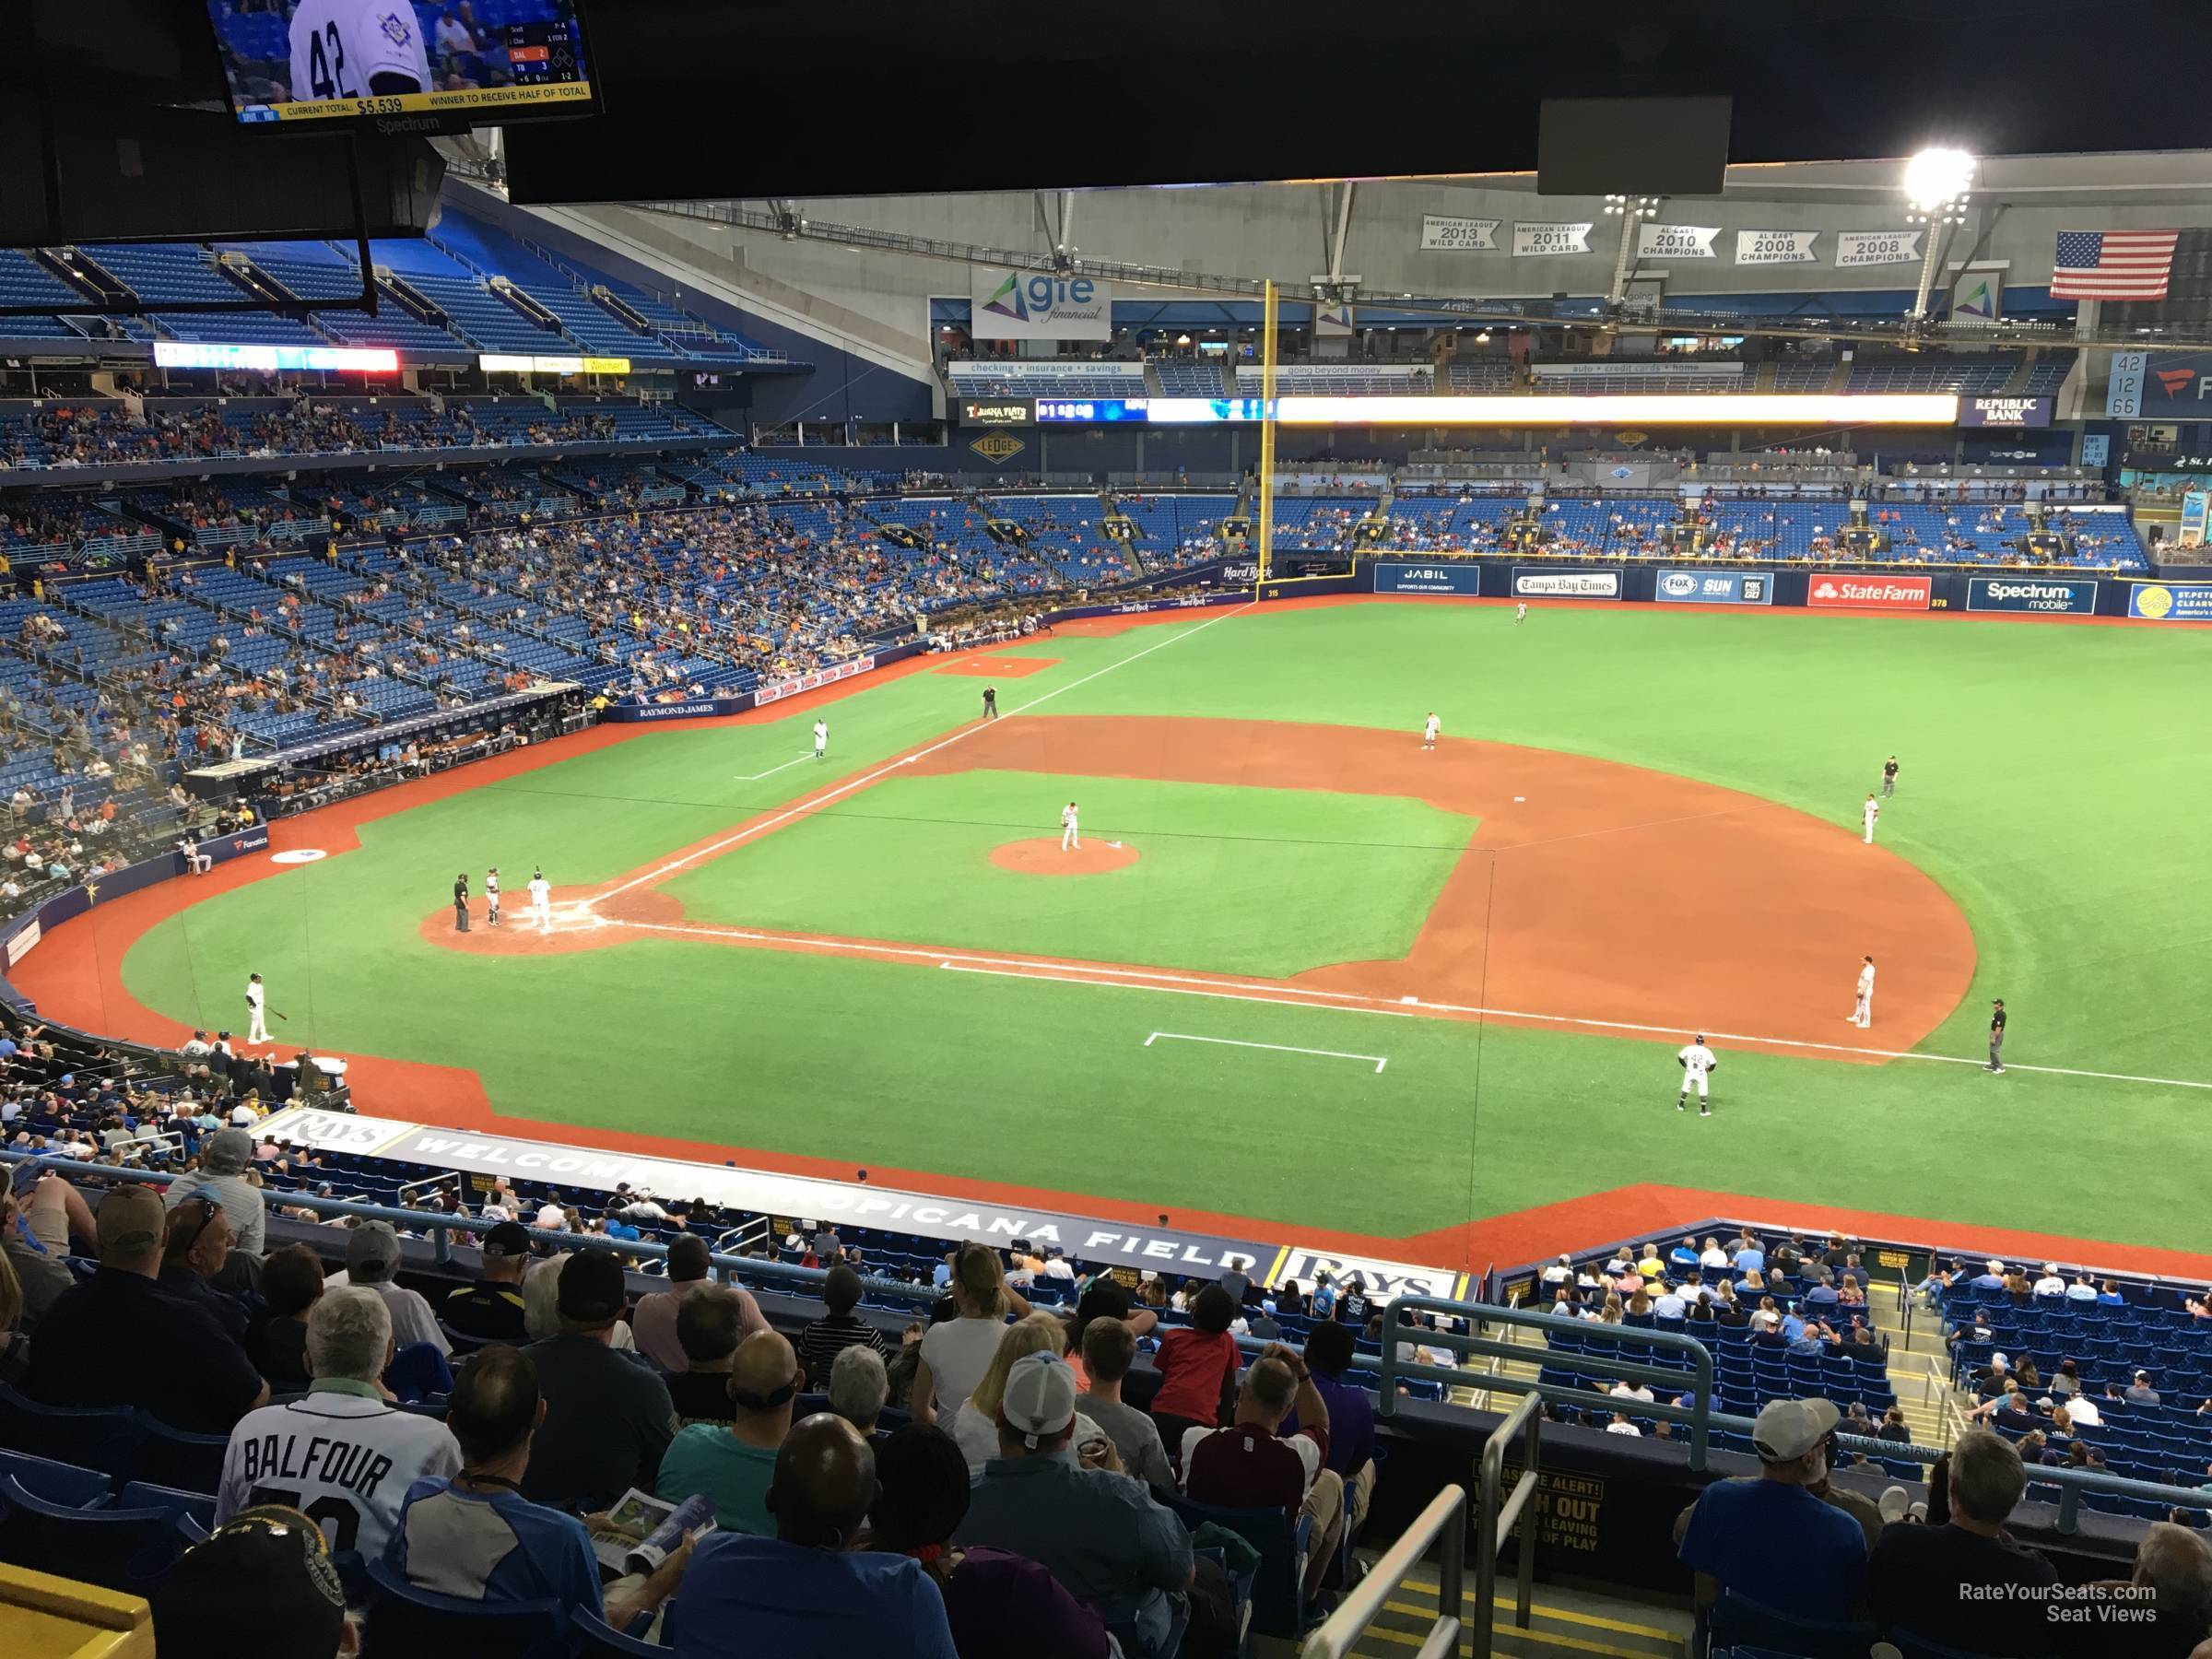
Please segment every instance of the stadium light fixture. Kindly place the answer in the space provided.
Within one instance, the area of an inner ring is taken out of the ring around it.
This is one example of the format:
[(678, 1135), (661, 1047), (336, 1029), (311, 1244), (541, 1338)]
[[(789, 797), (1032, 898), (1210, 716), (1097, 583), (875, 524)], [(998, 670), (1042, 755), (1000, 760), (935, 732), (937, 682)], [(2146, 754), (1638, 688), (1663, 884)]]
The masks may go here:
[(1967, 201), (1979, 164), (1974, 157), (1962, 149), (1937, 147), (1918, 151), (1906, 164), (1903, 185), (1909, 206), (1915, 213), (1930, 220), (1952, 214)]

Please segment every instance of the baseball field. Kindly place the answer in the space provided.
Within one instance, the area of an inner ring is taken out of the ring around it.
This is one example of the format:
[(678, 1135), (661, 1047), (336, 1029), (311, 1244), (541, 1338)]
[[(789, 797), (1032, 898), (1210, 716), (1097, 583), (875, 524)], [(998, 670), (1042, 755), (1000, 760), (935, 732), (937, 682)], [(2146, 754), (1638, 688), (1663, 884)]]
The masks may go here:
[[(56, 1015), (150, 1040), (243, 1023), (245, 975), (264, 974), (281, 1041), (357, 1055), (364, 1110), (380, 1114), (993, 1194), (1047, 1193), (1112, 1212), (1253, 1218), (1455, 1267), (1639, 1230), (1697, 1207), (1853, 1218), (1937, 1242), (1998, 1240), (2200, 1273), (2212, 1073), (2204, 1010), (2212, 983), (2212, 726), (2194, 706), (2212, 679), (2212, 631), (2055, 623), (1561, 605), (1537, 608), (1373, 600), (1222, 609), (1076, 625), (982, 659), (927, 659), (734, 721), (596, 731), (280, 823), (274, 842), (309, 862), (251, 858), (104, 905), (24, 959), (18, 982)], [(1718, 1056), (1711, 1118), (1677, 1112), (1677, 1048), (1701, 1031)], [(450, 888), (498, 865), (507, 891), (502, 925), (454, 932)], [(1891, 752), (1901, 771), (1869, 847), (1860, 809)], [(2009, 1006), (2006, 1074), (1983, 1068), (1991, 998)], [(1862, 955), (1878, 963), (1871, 1029), (1847, 1022)], [(536, 864), (554, 885), (550, 927), (534, 925), (523, 887)], [(1061, 850), (1061, 808), (1074, 800), (1084, 848)], [(978, 719), (985, 684), (1005, 717)]]

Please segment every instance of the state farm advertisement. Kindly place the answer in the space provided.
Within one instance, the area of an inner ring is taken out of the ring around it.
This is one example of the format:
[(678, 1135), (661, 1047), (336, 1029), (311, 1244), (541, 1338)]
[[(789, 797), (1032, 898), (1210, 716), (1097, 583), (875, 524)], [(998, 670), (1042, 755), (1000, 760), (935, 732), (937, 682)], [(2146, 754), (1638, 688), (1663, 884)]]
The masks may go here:
[(1931, 576), (1884, 576), (1815, 571), (1808, 579), (1806, 605), (1814, 608), (1925, 611), (1930, 608), (1933, 581)]

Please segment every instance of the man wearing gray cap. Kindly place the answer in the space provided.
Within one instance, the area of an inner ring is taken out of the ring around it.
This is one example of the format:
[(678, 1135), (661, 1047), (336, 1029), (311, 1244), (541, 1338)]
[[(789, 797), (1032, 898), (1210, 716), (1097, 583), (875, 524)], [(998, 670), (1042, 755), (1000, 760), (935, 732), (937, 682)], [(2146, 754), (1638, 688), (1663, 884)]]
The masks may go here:
[(265, 1209), (262, 1192), (244, 1178), (243, 1172), (252, 1163), (254, 1150), (252, 1135), (244, 1129), (223, 1129), (208, 1138), (199, 1171), (170, 1183), (165, 1201), (171, 1210), (192, 1196), (212, 1196), (220, 1203), (233, 1232), (232, 1250), (258, 1257), (265, 1252)]
[(432, 1344), (442, 1356), (452, 1349), (425, 1297), (394, 1282), (401, 1262), (397, 1235), (390, 1223), (371, 1219), (354, 1228), (348, 1237), (346, 1270), (327, 1282), (332, 1289), (344, 1283), (371, 1288), (383, 1299), (391, 1314), (393, 1341), (401, 1349), (418, 1343)]
[(1828, 1478), (1828, 1440), (1841, 1418), (1837, 1407), (1826, 1399), (1771, 1400), (1755, 1421), (1752, 1441), (1762, 1468), (1759, 1477), (1719, 1481), (1705, 1488), (1690, 1513), (1678, 1555), (1684, 1564), (1712, 1580), (1721, 1593), (1731, 1589), (1805, 1618), (1841, 1622), (1853, 1617), (1861, 1594), (1868, 1550), (1859, 1522), (1813, 1494)]
[(1125, 1475), (1082, 1465), (1069, 1442), (1077, 1413), (1074, 1372), (1053, 1354), (1039, 1351), (1018, 1359), (1009, 1372), (999, 1413), (999, 1456), (988, 1462), (973, 1488), (969, 1511), (951, 1541), (963, 1547), (996, 1547), (1024, 1555), (1044, 1566), (1077, 1601), (1132, 1609), (1143, 1655), (1173, 1652), (1187, 1614), (1182, 1594), (1193, 1583), (1194, 1561), (1189, 1535), (1179, 1518), (1156, 1500), (1142, 1483)]

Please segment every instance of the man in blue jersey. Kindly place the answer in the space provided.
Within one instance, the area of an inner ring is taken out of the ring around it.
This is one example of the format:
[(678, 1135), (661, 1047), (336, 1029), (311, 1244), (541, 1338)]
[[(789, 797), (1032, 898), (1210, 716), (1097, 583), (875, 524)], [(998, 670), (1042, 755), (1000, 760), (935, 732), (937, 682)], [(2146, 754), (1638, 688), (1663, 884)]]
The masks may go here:
[(590, 1535), (577, 1517), (523, 1498), (518, 1488), (529, 1461), (532, 1437), (546, 1417), (533, 1364), (524, 1351), (496, 1345), (473, 1355), (449, 1397), (446, 1424), (460, 1446), (463, 1468), (452, 1479), (418, 1481), (407, 1492), (386, 1553), (386, 1564), (418, 1588), (470, 1600), (498, 1602), (547, 1600), (601, 1614), (618, 1630), (660, 1606), (674, 1591), (691, 1555), (688, 1542), (640, 1585), (603, 1601), (598, 1567)]
[(1689, 1513), (1678, 1557), (1700, 1576), (1700, 1605), (1729, 1588), (1806, 1618), (1840, 1622), (1856, 1616), (1868, 1557), (1865, 1535), (1853, 1516), (1815, 1495), (1828, 1481), (1828, 1439), (1841, 1418), (1837, 1408), (1825, 1399), (1771, 1400), (1756, 1419), (1752, 1439), (1762, 1470), (1758, 1478), (1718, 1481), (1707, 1487)]

